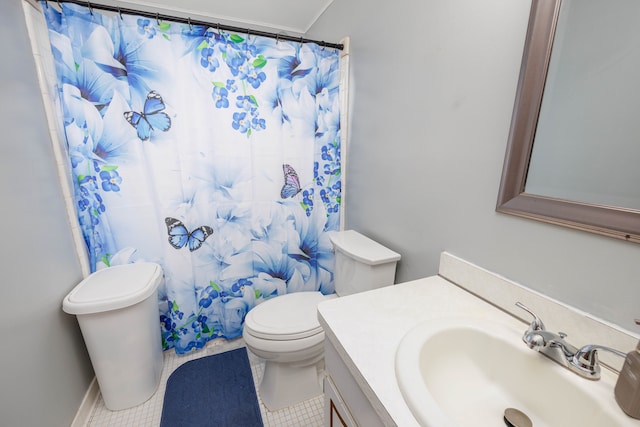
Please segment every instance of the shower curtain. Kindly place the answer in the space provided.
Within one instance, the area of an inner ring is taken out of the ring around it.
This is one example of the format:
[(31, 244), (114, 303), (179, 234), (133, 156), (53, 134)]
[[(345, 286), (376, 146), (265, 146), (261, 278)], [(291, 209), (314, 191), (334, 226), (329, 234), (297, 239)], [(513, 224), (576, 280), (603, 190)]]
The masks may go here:
[(311, 43), (297, 43), (129, 15), (103, 14), (94, 9), (63, 2), (61, 9), (43, 2), (57, 77), (56, 100), (67, 145), (78, 220), (86, 243), (92, 271), (116, 265), (144, 261), (158, 262), (164, 269), (164, 281), (159, 290), (159, 308), (163, 347), (181, 353), (203, 347), (208, 340), (220, 337), (230, 339), (240, 336), (246, 312), (266, 299), (291, 292), (310, 291), (333, 292), (333, 258), (328, 232), (339, 229), (341, 193), (339, 83), (339, 52)]

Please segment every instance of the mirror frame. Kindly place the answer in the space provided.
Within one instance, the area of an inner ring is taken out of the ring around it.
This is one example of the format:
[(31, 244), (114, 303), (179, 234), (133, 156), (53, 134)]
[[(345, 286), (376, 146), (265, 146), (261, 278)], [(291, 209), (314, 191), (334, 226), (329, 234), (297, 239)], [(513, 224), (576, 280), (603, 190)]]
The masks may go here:
[(509, 214), (640, 243), (640, 211), (633, 209), (587, 203), (532, 194), (524, 192), (531, 153), (535, 135), (560, 8), (561, 0), (532, 0), (532, 3), (514, 108), (500, 186), (496, 211)]

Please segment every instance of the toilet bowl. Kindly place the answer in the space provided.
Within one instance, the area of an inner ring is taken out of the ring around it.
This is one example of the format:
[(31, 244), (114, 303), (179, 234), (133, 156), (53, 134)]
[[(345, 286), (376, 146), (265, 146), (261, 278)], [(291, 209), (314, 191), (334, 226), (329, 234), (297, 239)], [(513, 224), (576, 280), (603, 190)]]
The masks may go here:
[(309, 399), (321, 393), (319, 378), (323, 368), (323, 347), (325, 334), (316, 318), (316, 307), (318, 303), (335, 295), (325, 296), (319, 292), (298, 292), (280, 296), (259, 305), (246, 315), (243, 335), (245, 342), (250, 351), (265, 361), (265, 368), (259, 391), (261, 399), (267, 408), (275, 410), (290, 406), (292, 403)]
[(287, 407), (316, 396), (322, 393), (321, 378), (324, 367), (324, 332), (317, 319), (317, 306), (320, 302), (333, 298), (393, 284), (397, 262), (401, 255), (354, 231), (332, 232), (330, 236), (336, 256), (334, 275), (336, 294), (324, 295), (319, 292), (298, 292), (279, 296), (261, 303), (249, 312), (245, 319), (243, 335), (247, 348), (254, 354), (265, 361), (264, 373), (259, 389), (259, 395), (266, 407), (272, 411)]

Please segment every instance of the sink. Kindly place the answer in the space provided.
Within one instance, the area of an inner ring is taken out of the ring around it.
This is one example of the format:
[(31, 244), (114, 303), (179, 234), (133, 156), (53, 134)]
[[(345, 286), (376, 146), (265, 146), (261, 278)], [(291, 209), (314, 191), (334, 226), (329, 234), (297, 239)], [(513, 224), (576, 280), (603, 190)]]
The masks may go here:
[(504, 321), (464, 318), (453, 318), (427, 322), (416, 326), (402, 338), (396, 353), (395, 367), (398, 384), (407, 405), (420, 424), (427, 427), (480, 426), (504, 426), (503, 415), (506, 408), (514, 408), (525, 413), (536, 427), (557, 426), (606, 427), (623, 426), (640, 426), (640, 421), (630, 418), (618, 407), (612, 394), (617, 375), (603, 367), (602, 377), (598, 382), (582, 378), (527, 347), (520, 338), (527, 326), (506, 315)]

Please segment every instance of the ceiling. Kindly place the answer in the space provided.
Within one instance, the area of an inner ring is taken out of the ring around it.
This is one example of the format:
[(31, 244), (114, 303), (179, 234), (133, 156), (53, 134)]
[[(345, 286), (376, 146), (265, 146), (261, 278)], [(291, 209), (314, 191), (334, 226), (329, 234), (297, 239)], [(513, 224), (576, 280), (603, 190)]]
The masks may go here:
[(252, 0), (230, 1), (192, 0), (95, 0), (95, 5), (101, 4), (156, 13), (209, 22), (245, 27), (273, 32), (281, 32), (290, 35), (301, 35), (307, 32), (310, 27), (334, 0)]

